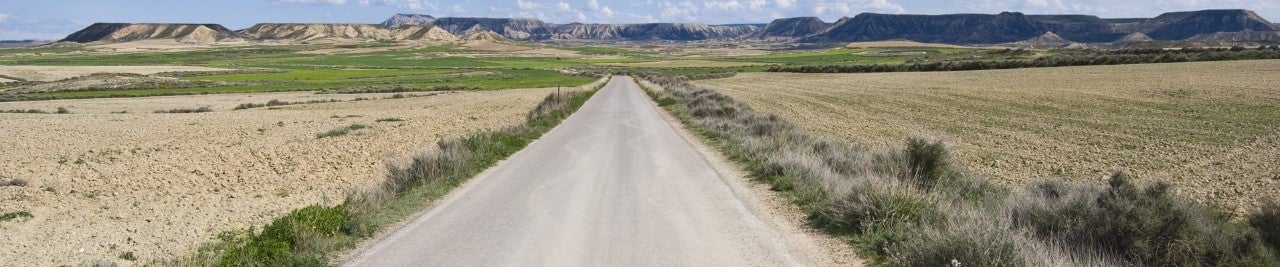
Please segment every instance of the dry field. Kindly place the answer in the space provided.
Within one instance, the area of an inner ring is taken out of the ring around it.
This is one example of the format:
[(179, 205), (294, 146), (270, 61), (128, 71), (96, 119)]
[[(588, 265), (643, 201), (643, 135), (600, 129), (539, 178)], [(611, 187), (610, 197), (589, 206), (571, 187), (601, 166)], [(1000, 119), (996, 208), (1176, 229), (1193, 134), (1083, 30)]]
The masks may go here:
[(0, 66), (0, 75), (19, 78), (34, 81), (54, 81), (100, 73), (124, 73), (148, 75), (165, 72), (191, 72), (214, 71), (227, 71), (228, 69), (188, 66)]
[[(291, 210), (315, 203), (334, 204), (344, 198), (344, 192), (378, 184), (385, 176), (384, 164), (389, 160), (403, 160), (442, 137), (521, 122), (527, 112), (555, 88), (450, 93), (425, 97), (298, 105), (230, 111), (238, 103), (263, 103), (272, 99), (291, 101), (333, 98), (302, 93), (222, 95), (0, 103), (0, 110), (67, 107), (75, 114), (0, 114), (0, 177), (27, 179), (27, 186), (0, 186), (0, 212), (29, 211), (33, 218), (0, 222), (0, 262), (39, 265), (79, 264), (98, 259), (115, 260), (122, 252), (133, 252), (141, 262), (185, 255), (223, 231), (258, 227)], [(317, 139), (316, 134), (357, 123), (369, 126), (345, 136)], [(155, 110), (212, 106), (215, 112), (190, 114), (154, 114)], [(403, 120), (377, 122), (388, 117)], [(127, 114), (111, 113), (127, 109)]]
[(1030, 180), (1046, 178), (1101, 182), (1109, 173), (1122, 170), (1138, 175), (1141, 180), (1173, 182), (1180, 194), (1217, 204), (1238, 214), (1251, 210), (1263, 196), (1280, 196), (1280, 86), (1280, 60), (1080, 67), (958, 72), (860, 74), (807, 74), (763, 73), (741, 74), (733, 78), (697, 82), (744, 101), (763, 112), (779, 114), (817, 133), (869, 146), (898, 145), (910, 134), (939, 137), (952, 143), (953, 155), (971, 171), (1016, 187)]

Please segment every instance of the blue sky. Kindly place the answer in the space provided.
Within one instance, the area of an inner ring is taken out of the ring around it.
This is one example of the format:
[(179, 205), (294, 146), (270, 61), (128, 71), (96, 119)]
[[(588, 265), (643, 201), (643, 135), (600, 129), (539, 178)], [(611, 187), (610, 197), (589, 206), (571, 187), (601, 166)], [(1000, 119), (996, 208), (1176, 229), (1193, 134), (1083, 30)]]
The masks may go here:
[(829, 21), (863, 12), (929, 14), (960, 13), (997, 13), (1003, 11), (1017, 11), (1031, 14), (1060, 13), (1090, 14), (1105, 17), (1152, 17), (1164, 12), (1206, 9), (1238, 8), (1255, 10), (1270, 20), (1280, 19), (1280, 0), (977, 0), (633, 0), (354, 0), (44, 0), (0, 0), (0, 40), (27, 39), (57, 39), (95, 22), (146, 22), (219, 23), (233, 29), (245, 28), (259, 22), (377, 23), (395, 13), (417, 13), (438, 16), (533, 17), (556, 23), (579, 22), (602, 23), (673, 22), (695, 22), (715, 24), (740, 23), (764, 23), (776, 18), (804, 16), (817, 16)]

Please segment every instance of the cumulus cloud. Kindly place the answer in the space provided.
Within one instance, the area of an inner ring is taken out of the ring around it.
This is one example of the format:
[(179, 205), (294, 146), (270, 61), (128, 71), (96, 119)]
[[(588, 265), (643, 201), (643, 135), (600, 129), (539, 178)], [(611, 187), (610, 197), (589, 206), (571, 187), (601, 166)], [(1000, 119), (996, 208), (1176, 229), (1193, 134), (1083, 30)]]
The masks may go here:
[(789, 8), (793, 6), (796, 2), (796, 0), (774, 0), (776, 6), (783, 8)]
[(358, 4), (365, 6), (381, 5), (382, 6), (393, 6), (406, 9), (417, 10), (435, 9), (435, 7), (432, 3), (419, 0), (358, 0)]
[(0, 13), (0, 23), (5, 22), (7, 22), (12, 16), (8, 14), (4, 13)]

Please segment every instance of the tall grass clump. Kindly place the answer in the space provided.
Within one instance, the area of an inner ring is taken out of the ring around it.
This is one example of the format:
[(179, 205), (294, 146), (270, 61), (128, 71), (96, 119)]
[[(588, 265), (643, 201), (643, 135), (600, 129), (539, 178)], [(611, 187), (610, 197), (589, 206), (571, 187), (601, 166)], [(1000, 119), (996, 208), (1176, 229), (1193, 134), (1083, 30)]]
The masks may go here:
[(1274, 199), (1269, 199), (1262, 204), (1261, 210), (1249, 216), (1248, 221), (1249, 225), (1258, 231), (1263, 241), (1278, 253), (1280, 253), (1280, 202)]
[(1013, 207), (1013, 221), (1016, 226), (1028, 228), (1038, 237), (1061, 242), (1072, 247), (1085, 248), (1112, 253), (1116, 258), (1134, 265), (1178, 266), (1233, 266), (1246, 265), (1260, 261), (1259, 256), (1267, 254), (1258, 234), (1245, 225), (1230, 222), (1229, 215), (1201, 204), (1174, 197), (1168, 184), (1159, 182), (1142, 188), (1134, 184), (1130, 175), (1118, 173), (1111, 176), (1107, 187), (1074, 186), (1059, 182), (1043, 182), (1032, 184), (1027, 190), (1029, 194)]
[[(1024, 192), (1016, 192), (981, 177), (966, 175), (963, 169), (953, 163), (945, 142), (916, 137), (909, 138), (903, 146), (870, 149), (817, 137), (776, 116), (760, 114), (727, 96), (695, 86), (677, 78), (638, 73), (651, 97), (694, 131), (746, 169), (754, 179), (768, 184), (806, 212), (813, 226), (851, 241), (873, 263), (910, 266), (941, 266), (1142, 265), (1211, 265), (1220, 266), (1275, 264), (1255, 230), (1203, 205), (1173, 196), (1168, 185), (1158, 184), (1140, 190), (1126, 175), (1115, 176), (1107, 190), (1058, 182), (1041, 183)], [(1259, 212), (1257, 225), (1266, 225), (1276, 217)]]
[(475, 132), (459, 138), (439, 140), (436, 149), (416, 155), (406, 164), (389, 164), (390, 173), (385, 181), (368, 190), (350, 193), (342, 204), (331, 206), (315, 205), (296, 210), (283, 217), (276, 219), (261, 230), (234, 231), (221, 234), (218, 242), (205, 245), (196, 254), (168, 265), (194, 266), (320, 266), (329, 265), (329, 258), (334, 252), (349, 248), (386, 226), (410, 216), (468, 179), (516, 152), (557, 125), (580, 107), (595, 93), (591, 90), (550, 95), (531, 112), (524, 123), (490, 131)]

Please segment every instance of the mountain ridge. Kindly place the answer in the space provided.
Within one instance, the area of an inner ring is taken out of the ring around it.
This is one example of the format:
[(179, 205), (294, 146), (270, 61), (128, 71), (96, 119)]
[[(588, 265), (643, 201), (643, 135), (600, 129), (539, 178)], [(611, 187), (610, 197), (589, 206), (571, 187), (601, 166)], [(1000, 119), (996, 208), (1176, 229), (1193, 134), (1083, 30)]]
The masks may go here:
[(123, 42), (146, 39), (172, 39), (189, 42), (214, 42), (227, 40), (276, 41), (306, 41), (318, 39), (341, 39), (355, 41), (407, 41), (416, 40), (449, 41), (462, 39), (470, 33), (483, 30), (507, 40), (539, 42), (606, 41), (645, 42), (731, 41), (748, 42), (800, 42), (804, 43), (906, 40), (921, 42), (972, 45), (1034, 43), (1122, 43), (1147, 40), (1169, 42), (1277, 42), (1280, 25), (1268, 21), (1252, 11), (1240, 9), (1222, 9), (1165, 13), (1153, 18), (1102, 18), (1090, 15), (1063, 14), (1059, 15), (1029, 15), (1018, 12), (991, 14), (910, 15), (863, 13), (828, 23), (816, 17), (779, 18), (767, 24), (735, 24), (715, 25), (692, 23), (589, 24), (585, 23), (555, 24), (531, 18), (437, 17), (421, 14), (396, 14), (379, 24), (319, 24), (263, 23), (235, 32), (216, 24), (96, 23), (63, 39), (72, 42)]

